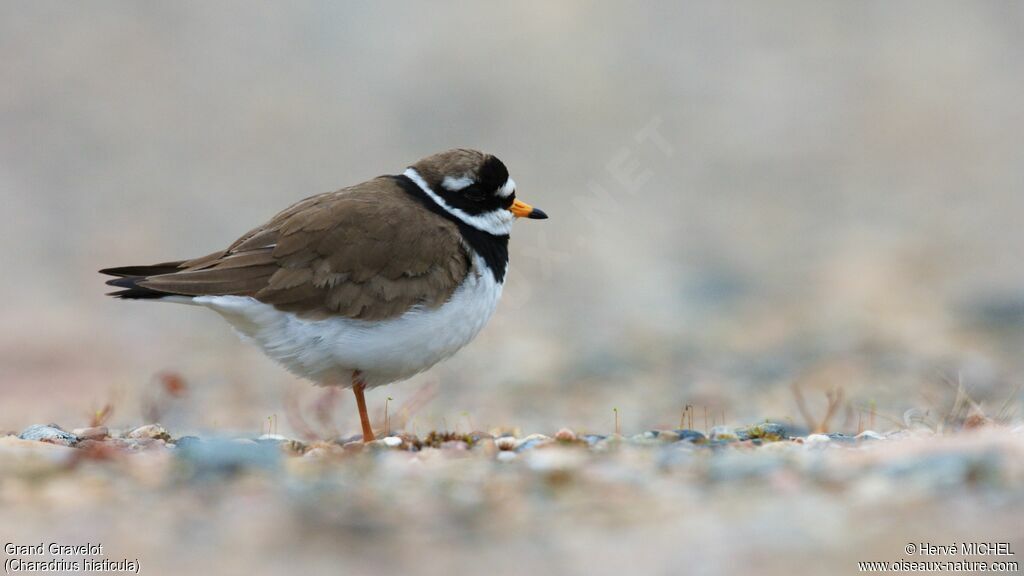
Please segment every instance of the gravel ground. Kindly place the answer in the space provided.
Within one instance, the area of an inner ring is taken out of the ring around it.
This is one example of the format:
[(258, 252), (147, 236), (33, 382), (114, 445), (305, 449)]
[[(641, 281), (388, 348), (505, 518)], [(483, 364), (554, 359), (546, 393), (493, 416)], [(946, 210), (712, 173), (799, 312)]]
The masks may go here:
[[(484, 570), (493, 574), (719, 574), (754, 571), (760, 574), (857, 573), (857, 560), (959, 560), (965, 557), (908, 556), (904, 548), (911, 543), (1007, 542), (1014, 554), (1024, 549), (1019, 520), (1024, 508), (1024, 429), (992, 426), (940, 435), (921, 428), (878, 433), (792, 436), (783, 424), (763, 424), (741, 429), (716, 428), (707, 436), (697, 431), (653, 431), (631, 437), (586, 435), (562, 429), (553, 437), (536, 434), (523, 437), (464, 434), (393, 435), (365, 445), (355, 440), (306, 443), (272, 435), (255, 438), (176, 437), (158, 424), (120, 431), (101, 427), (65, 431), (53, 426), (34, 426), (0, 439), (0, 514), (9, 543), (103, 544), (102, 560), (139, 562), (143, 574), (185, 573), (272, 574), (300, 570), (302, 574), (461, 573)], [(47, 555), (19, 557), (35, 560), (83, 558)], [(966, 558), (977, 561), (1017, 560), (1007, 556)]]
[[(0, 543), (103, 544), (95, 558), (141, 562), (140, 574), (855, 574), (857, 560), (953, 560), (905, 553), (907, 545), (1008, 541), (1020, 555), (1024, 421), (1024, 10), (1015, 2), (0, 2)], [(475, 146), (500, 155), (521, 187), (523, 197), (552, 215), (547, 222), (520, 225), (509, 247), (512, 265), (498, 312), (470, 348), (410, 381), (367, 395), (373, 421), (419, 435), (364, 446), (309, 438), (336, 438), (360, 429), (350, 393), (326, 391), (287, 375), (214, 314), (196, 308), (116, 302), (95, 270), (206, 254), (305, 196), (399, 170), (417, 158), (451, 146)], [(747, 430), (716, 429), (711, 440), (690, 433), (633, 434), (685, 424), (709, 436), (716, 423), (756, 423), (767, 417), (861, 437), (809, 436), (810, 431), (761, 425)], [(430, 429), (518, 429), (513, 439), (427, 434)], [(4, 560), (53, 560), (53, 555), (6, 550)], [(301, 441), (258, 440), (261, 424)], [(72, 429), (93, 421), (111, 429)]]

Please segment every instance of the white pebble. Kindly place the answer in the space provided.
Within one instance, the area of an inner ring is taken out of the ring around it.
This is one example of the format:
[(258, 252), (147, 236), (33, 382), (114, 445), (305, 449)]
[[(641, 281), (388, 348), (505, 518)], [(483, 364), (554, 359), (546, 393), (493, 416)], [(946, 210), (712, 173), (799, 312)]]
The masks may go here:
[(78, 428), (72, 430), (73, 434), (83, 440), (88, 439), (101, 439), (109, 436), (109, 432), (106, 426), (98, 426), (94, 427)]
[(170, 436), (166, 429), (159, 424), (149, 424), (137, 428), (128, 433), (129, 438), (137, 439), (148, 438), (168, 440)]
[(503, 436), (495, 440), (495, 444), (499, 450), (504, 451), (509, 451), (514, 450), (517, 444), (516, 438), (511, 436)]

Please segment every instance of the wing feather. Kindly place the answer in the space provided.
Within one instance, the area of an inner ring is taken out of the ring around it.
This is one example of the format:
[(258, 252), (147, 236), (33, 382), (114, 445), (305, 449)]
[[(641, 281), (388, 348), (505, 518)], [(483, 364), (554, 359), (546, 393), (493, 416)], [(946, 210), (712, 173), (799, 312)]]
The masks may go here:
[(166, 263), (152, 267), (129, 267), (110, 269), (110, 274), (131, 276), (137, 286), (160, 293), (190, 295), (249, 295), (281, 309), (319, 316), (334, 315), (367, 320), (380, 320), (398, 316), (415, 306), (436, 307), (448, 300), (469, 271), (471, 260), (455, 224), (425, 209), (387, 178), (379, 178), (353, 187), (304, 199), (235, 241), (229, 249), (192, 260)]

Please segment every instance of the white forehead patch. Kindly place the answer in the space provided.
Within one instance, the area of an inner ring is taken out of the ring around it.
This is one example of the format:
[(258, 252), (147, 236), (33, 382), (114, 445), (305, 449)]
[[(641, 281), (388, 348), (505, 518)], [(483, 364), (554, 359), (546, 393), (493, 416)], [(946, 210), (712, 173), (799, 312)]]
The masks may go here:
[(442, 182), (442, 186), (449, 191), (454, 192), (464, 189), (470, 186), (474, 183), (473, 179), (467, 176), (455, 178), (451, 176), (445, 176)]
[(516, 184), (512, 178), (510, 177), (501, 188), (497, 191), (498, 195), (504, 198), (508, 197), (515, 192)]

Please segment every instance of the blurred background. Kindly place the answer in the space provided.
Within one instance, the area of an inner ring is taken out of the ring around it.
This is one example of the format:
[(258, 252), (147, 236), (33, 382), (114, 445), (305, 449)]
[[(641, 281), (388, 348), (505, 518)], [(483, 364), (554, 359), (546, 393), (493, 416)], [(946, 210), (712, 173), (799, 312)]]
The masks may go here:
[[(218, 316), (202, 309), (107, 299), (98, 268), (192, 257), (212, 252), (297, 199), (400, 170), (420, 157), (451, 147), (474, 147), (496, 154), (509, 166), (523, 198), (550, 213), (550, 221), (519, 223), (513, 237), (510, 278), (498, 314), (471, 347), (425, 375), (369, 394), (378, 411), (389, 395), (396, 406), (437, 394), (409, 419), (412, 430), (513, 428), (550, 434), (562, 426), (610, 433), (617, 408), (624, 434), (677, 424), (685, 404), (708, 408), (712, 419), (737, 424), (775, 417), (803, 424), (792, 389), (800, 386), (810, 412), (824, 412), (825, 391), (843, 389), (843, 408), (831, 428), (856, 432), (870, 406), (895, 425), (912, 407), (939, 419), (961, 385), (994, 414), (1019, 401), (1024, 364), (1024, 225), (1024, 79), (1024, 7), (1015, 3), (901, 2), (648, 2), (395, 3), (107, 2), (7, 1), (0, 3), (0, 267), (6, 274), (0, 285), (0, 428), (15, 430), (40, 421), (80, 427), (104, 404), (114, 406), (114, 426), (159, 418), (176, 433), (214, 429), (258, 432), (269, 416), (280, 415), (280, 432), (295, 433), (284, 406), (309, 407), (321, 394), (241, 343)], [(346, 393), (331, 409), (339, 433), (358, 431), (354, 405)], [(187, 393), (160, 400), (169, 379), (183, 382)]]

